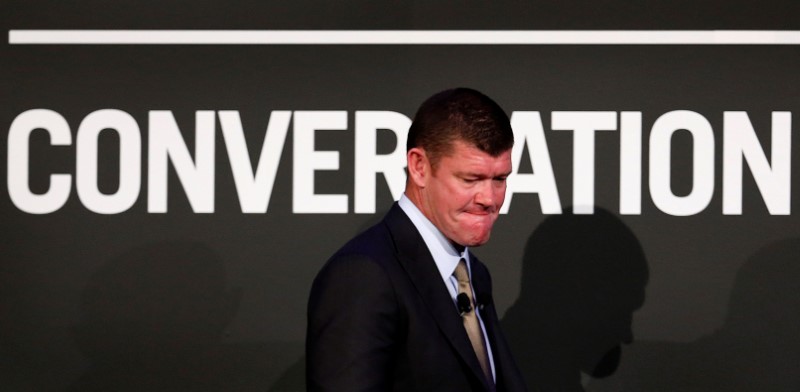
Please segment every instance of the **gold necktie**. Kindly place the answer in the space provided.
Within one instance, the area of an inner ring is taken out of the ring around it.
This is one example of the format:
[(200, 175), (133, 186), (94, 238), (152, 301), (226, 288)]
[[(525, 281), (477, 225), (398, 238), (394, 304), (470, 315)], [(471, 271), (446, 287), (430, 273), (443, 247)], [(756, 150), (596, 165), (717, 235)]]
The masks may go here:
[(471, 310), (462, 314), (463, 323), (483, 372), (490, 384), (493, 384), (493, 379), (485, 347), (484, 340), (480, 325), (476, 313), (471, 286), (465, 260), (462, 258), (459, 262), (455, 270), (454, 275), (458, 282), (458, 290), (459, 294), (464, 294), (468, 297)]

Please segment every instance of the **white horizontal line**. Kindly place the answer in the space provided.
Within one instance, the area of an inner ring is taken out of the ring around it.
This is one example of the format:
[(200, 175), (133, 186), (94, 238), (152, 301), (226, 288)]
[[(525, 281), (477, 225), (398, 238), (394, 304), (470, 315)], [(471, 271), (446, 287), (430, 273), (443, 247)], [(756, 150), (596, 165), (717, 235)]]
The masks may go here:
[(790, 30), (9, 30), (9, 44), (16, 45), (44, 44), (121, 45), (205, 45), (209, 44), (218, 45), (573, 45), (796, 45), (800, 44), (800, 31)]

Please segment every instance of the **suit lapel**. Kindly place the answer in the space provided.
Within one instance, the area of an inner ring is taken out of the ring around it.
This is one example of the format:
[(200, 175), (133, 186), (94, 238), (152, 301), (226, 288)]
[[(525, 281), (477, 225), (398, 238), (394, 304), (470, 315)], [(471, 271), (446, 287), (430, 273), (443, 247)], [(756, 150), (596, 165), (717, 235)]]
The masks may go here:
[(492, 350), (492, 354), (495, 367), (497, 391), (523, 391), (527, 390), (512, 357), (511, 351), (501, 329), (495, 306), (491, 294), (492, 290), (491, 281), (488, 270), (478, 259), (471, 254), (473, 287), (483, 306), (480, 312)]
[(481, 305), (479, 310), (486, 332), (491, 347), (493, 360), (495, 367), (496, 384), (497, 390), (503, 390), (502, 387), (504, 377), (503, 370), (503, 353), (504, 347), (500, 347), (497, 335), (497, 318), (491, 293), (491, 283), (488, 274), (484, 267), (472, 253), (470, 257), (472, 268), (472, 284), (476, 294), (477, 299)]
[(391, 232), (395, 242), (398, 259), (408, 275), (443, 334), (457, 353), (467, 364), (477, 378), (481, 380), (488, 390), (488, 385), (464, 328), (463, 322), (456, 309), (428, 248), (413, 224), (396, 203), (387, 214), (385, 221)]

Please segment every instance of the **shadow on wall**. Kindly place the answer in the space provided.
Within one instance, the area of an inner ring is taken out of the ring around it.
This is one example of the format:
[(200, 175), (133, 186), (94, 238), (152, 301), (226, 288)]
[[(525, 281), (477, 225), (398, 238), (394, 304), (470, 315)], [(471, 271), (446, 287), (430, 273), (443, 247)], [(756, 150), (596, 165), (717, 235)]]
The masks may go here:
[[(71, 386), (71, 391), (198, 391), (265, 390), (269, 383), (269, 369), (278, 367), (265, 345), (244, 345), (222, 344), (221, 339), (225, 329), (238, 310), (241, 292), (227, 288), (223, 266), (216, 253), (200, 243), (182, 242), (157, 243), (132, 250), (109, 262), (92, 276), (81, 297), (81, 320), (74, 330), (75, 338), (81, 350), (92, 363), (91, 368)], [(280, 351), (272, 346), (270, 351)]]
[(632, 313), (643, 305), (649, 272), (644, 253), (637, 239), (627, 226), (616, 216), (604, 209), (596, 208), (594, 215), (573, 215), (571, 210), (547, 218), (529, 237), (524, 253), (520, 296), (505, 314), (502, 324), (516, 360), (529, 386), (542, 391), (583, 391), (581, 372), (594, 377), (605, 377), (614, 373), (621, 359), (621, 343), (632, 343)]
[(800, 237), (774, 243), (761, 249), (749, 258), (737, 274), (730, 298), (728, 315), (722, 328), (710, 335), (688, 343), (656, 342), (641, 342), (632, 347), (629, 358), (613, 378), (588, 385), (590, 391), (691, 391), (800, 391), (800, 332)]

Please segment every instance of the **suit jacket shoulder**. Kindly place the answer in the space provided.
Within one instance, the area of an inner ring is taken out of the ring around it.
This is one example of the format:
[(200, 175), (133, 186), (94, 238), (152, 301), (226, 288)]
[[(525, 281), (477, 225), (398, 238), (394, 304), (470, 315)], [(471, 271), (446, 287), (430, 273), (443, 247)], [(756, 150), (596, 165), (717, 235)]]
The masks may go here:
[[(483, 391), (491, 389), (483, 376), (459, 315), (427, 247), (411, 221), (396, 203), (382, 221), (349, 241), (327, 261), (315, 280), (309, 297), (307, 340), (307, 386), (309, 390), (406, 390), (429, 391)], [(490, 294), (491, 283), (487, 269), (478, 261), (473, 273)], [(504, 347), (499, 349), (498, 363), (507, 361)], [(498, 382), (498, 386), (516, 384)]]

